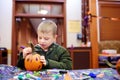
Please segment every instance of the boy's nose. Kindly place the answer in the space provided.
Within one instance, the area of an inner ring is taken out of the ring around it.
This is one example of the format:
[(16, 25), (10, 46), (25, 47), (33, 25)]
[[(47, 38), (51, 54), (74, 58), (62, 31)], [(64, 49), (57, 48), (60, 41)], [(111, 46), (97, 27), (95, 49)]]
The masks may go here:
[(41, 42), (45, 42), (45, 40), (43, 39), (41, 39)]

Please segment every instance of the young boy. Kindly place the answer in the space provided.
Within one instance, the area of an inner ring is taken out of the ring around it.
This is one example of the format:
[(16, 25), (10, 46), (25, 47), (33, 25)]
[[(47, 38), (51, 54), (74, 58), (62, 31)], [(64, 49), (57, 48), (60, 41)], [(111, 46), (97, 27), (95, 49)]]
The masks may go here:
[[(38, 43), (39, 44), (35, 45), (35, 49), (38, 54), (42, 55), (40, 59), (40, 60), (43, 64), (42, 70), (43, 69), (54, 69), (52, 68), (60, 69), (64, 69), (68, 70), (72, 69), (72, 62), (69, 52), (68, 53), (67, 49), (64, 48), (56, 43), (57, 33), (57, 26), (53, 21), (49, 20), (44, 20), (46, 21), (41, 22), (38, 27), (37, 31), (38, 35)], [(25, 69), (24, 65), (24, 61), (25, 57), (29, 54), (28, 53), (32, 52), (32, 49), (30, 47), (26, 47), (28, 48), (23, 49), (23, 51), (20, 56), (18, 60), (17, 67), (20, 67), (21, 69)]]

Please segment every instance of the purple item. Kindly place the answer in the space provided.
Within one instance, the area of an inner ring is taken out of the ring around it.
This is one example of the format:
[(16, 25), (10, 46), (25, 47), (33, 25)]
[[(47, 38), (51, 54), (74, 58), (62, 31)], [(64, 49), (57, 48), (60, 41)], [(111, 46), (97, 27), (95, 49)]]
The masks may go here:
[(24, 46), (19, 47), (22, 49), (23, 49), (26, 47)]

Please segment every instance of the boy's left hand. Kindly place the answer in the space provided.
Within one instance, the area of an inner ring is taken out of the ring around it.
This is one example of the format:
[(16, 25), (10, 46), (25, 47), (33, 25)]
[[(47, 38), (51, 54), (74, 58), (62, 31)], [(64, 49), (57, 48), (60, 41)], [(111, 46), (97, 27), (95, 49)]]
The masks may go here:
[(46, 66), (46, 61), (45, 56), (40, 56), (40, 61), (44, 64), (42, 65)]

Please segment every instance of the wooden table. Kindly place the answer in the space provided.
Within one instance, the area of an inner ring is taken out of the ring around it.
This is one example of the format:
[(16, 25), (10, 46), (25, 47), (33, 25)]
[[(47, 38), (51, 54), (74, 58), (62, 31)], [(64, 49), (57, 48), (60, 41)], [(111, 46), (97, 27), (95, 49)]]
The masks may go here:
[(104, 53), (98, 55), (102, 57), (107, 57), (108, 61), (111, 62), (111, 57), (120, 57), (120, 54), (119, 53), (113, 54), (102, 54)]
[(99, 54), (99, 56), (110, 57), (115, 57), (120, 56), (120, 54), (116, 53), (118, 54), (101, 54), (103, 53)]

